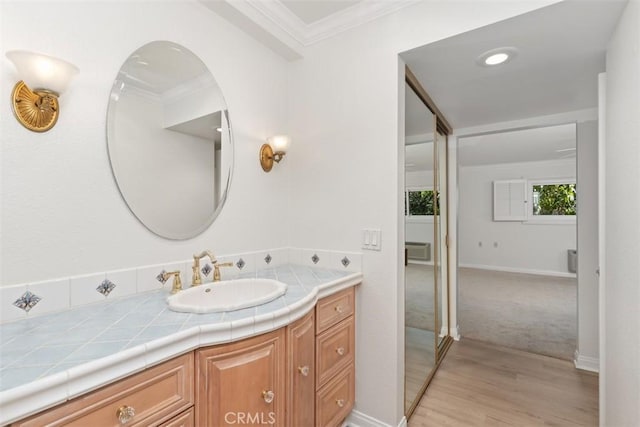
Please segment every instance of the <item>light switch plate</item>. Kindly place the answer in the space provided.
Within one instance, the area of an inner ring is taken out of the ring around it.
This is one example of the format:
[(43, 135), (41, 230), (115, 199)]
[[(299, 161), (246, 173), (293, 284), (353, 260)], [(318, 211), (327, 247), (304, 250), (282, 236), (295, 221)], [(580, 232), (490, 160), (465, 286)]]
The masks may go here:
[(372, 250), (381, 251), (381, 231), (378, 229), (363, 229), (363, 239), (362, 248), (366, 250)]

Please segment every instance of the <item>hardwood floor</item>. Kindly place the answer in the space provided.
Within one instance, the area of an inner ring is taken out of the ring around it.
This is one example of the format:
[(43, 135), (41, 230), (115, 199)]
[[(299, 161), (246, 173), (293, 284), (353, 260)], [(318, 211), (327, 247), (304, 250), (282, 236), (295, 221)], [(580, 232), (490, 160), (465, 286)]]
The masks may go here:
[(453, 344), (409, 422), (408, 427), (439, 426), (538, 426), (542, 425), (569, 426), (598, 426), (598, 374), (576, 370), (571, 362), (497, 346), (468, 339), (464, 339)]
[(418, 397), (418, 395), (435, 364), (435, 344), (433, 332), (415, 328), (405, 327), (405, 412)]

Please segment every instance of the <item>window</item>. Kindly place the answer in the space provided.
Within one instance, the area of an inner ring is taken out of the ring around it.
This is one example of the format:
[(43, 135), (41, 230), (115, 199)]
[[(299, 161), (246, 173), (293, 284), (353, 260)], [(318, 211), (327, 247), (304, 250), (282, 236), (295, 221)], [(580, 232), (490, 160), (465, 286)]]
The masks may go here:
[(522, 179), (512, 180), (494, 181), (493, 200), (494, 204), (493, 221), (516, 221), (533, 224), (538, 223), (550, 224), (554, 223), (563, 224), (576, 221), (577, 199), (575, 177), (549, 180), (535, 180), (529, 181)]
[(554, 218), (563, 217), (567, 219), (576, 215), (577, 197), (575, 181), (566, 181), (560, 182), (557, 181), (553, 182), (549, 181), (543, 182), (531, 182), (531, 209), (530, 213), (532, 217), (541, 219), (546, 218)]
[(417, 189), (415, 190), (407, 190), (405, 193), (405, 216), (434, 216), (434, 191), (425, 189)]

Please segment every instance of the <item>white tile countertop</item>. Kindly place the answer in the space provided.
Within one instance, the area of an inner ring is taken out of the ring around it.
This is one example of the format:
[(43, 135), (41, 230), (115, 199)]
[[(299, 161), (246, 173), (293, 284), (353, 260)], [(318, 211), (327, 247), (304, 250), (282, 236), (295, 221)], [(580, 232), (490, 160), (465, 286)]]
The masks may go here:
[(235, 311), (206, 314), (178, 313), (169, 310), (166, 302), (167, 290), (159, 290), (80, 307), (57, 313), (13, 322), (0, 325), (0, 425), (4, 425), (68, 400), (141, 370), (199, 347), (231, 342), (274, 330), (286, 325), (301, 317), (312, 309), (318, 299), (358, 284), (362, 281), (362, 273), (332, 270), (298, 265), (284, 265), (276, 267), (261, 269), (247, 277), (276, 279), (288, 285), (285, 295), (265, 304)]

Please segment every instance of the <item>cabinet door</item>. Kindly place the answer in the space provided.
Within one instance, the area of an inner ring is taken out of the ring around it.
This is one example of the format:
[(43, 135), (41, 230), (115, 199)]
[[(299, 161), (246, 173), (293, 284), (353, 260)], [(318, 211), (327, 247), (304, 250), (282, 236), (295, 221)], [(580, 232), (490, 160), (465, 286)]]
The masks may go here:
[(18, 427), (63, 426), (67, 427), (108, 426), (119, 426), (123, 424), (130, 426), (144, 426), (157, 425), (164, 420), (192, 406), (194, 393), (193, 380), (194, 365), (192, 352), (156, 366), (90, 393), (84, 395), (12, 425)]
[(285, 422), (285, 332), (283, 328), (274, 332), (227, 345), (198, 350), (197, 356), (196, 405), (197, 418), (196, 426), (209, 427), (224, 426), (236, 424), (246, 426), (275, 425), (282, 426)]
[(307, 426), (313, 426), (315, 414), (315, 362), (315, 314), (312, 310), (310, 313), (287, 328), (288, 358), (287, 370), (288, 380), (288, 386), (287, 425), (292, 427)]

